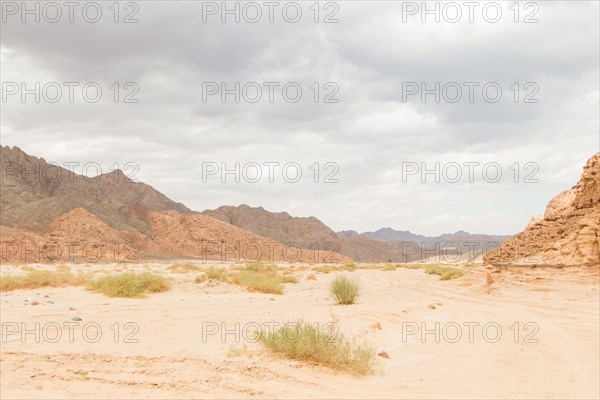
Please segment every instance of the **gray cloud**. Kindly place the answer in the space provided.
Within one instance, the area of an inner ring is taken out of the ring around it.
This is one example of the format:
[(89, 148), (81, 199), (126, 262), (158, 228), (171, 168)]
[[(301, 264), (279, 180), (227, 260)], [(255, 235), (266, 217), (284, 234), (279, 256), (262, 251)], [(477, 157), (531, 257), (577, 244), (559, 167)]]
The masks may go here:
[[(225, 204), (245, 203), (302, 216), (314, 215), (335, 229), (373, 230), (385, 225), (427, 234), (464, 230), (486, 233), (516, 233), (533, 214), (541, 213), (552, 196), (576, 183), (585, 160), (599, 149), (599, 26), (597, 2), (539, 2), (538, 24), (515, 24), (505, 3), (503, 20), (493, 25), (478, 17), (476, 23), (423, 23), (413, 20), (402, 23), (402, 2), (339, 2), (338, 24), (313, 23), (309, 3), (303, 3), (303, 19), (295, 25), (276, 18), (276, 23), (221, 23), (215, 16), (203, 24), (200, 3), (139, 1), (138, 24), (114, 24), (107, 8), (101, 22), (22, 23), (14, 16), (1, 25), (2, 82), (98, 82), (104, 90), (101, 102), (20, 103), (15, 97), (2, 104), (2, 144), (20, 146), (26, 151), (53, 161), (96, 161), (104, 167), (133, 160), (140, 165), (139, 178), (193, 209), (201, 210)], [(267, 161), (296, 162), (302, 166), (304, 179), (291, 185), (278, 176), (275, 183), (221, 183), (217, 178), (202, 182), (202, 162), (246, 163)], [(275, 103), (220, 102), (218, 95), (202, 102), (203, 81), (247, 82), (298, 82), (304, 93), (298, 103), (286, 103), (277, 90)], [(480, 99), (452, 103), (419, 100), (416, 95), (403, 102), (402, 82), (472, 82), (496, 82), (504, 89), (501, 101), (492, 104)], [(473, 162), (501, 164), (504, 177), (497, 183), (488, 183), (479, 174), (474, 183), (421, 182), (419, 175), (402, 182), (402, 163)], [(112, 103), (111, 83), (135, 82), (139, 85), (138, 104)], [(539, 86), (538, 104), (514, 103), (510, 87), (517, 83), (533, 82)], [(321, 166), (320, 181), (324, 176), (323, 166), (327, 161), (339, 164), (338, 183), (314, 183), (311, 167), (317, 161)], [(327, 93), (322, 86), (330, 81), (339, 85), (338, 104), (314, 103), (310, 86), (318, 81), (321, 99)], [(511, 166), (518, 161), (522, 182), (525, 162), (537, 162), (539, 183), (515, 183)]]

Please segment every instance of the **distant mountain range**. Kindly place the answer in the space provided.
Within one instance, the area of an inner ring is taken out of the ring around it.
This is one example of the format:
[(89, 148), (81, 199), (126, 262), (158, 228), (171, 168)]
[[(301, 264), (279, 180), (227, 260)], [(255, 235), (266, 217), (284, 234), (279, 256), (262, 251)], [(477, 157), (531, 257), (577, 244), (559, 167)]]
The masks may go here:
[(362, 234), (352, 231), (335, 232), (315, 217), (294, 217), (285, 212), (279, 213), (270, 212), (260, 207), (251, 207), (247, 205), (237, 206), (222, 206), (214, 210), (205, 210), (203, 214), (216, 218), (245, 230), (274, 239), (282, 243), (293, 243), (308, 249), (328, 245), (341, 254), (360, 262), (404, 262), (424, 259), (444, 251), (450, 255), (459, 252), (479, 254), (485, 246), (497, 246), (512, 236), (471, 234), (463, 231), (432, 237), (413, 234), (407, 231), (397, 231), (390, 228), (383, 228), (375, 232), (366, 232)]
[(513, 235), (495, 235), (473, 234), (460, 230), (452, 234), (443, 234), (439, 236), (425, 236), (411, 233), (410, 231), (400, 231), (389, 228), (382, 228), (374, 232), (363, 232), (361, 236), (377, 240), (391, 242), (396, 241), (413, 242), (421, 245), (425, 244), (444, 243), (459, 242), (476, 241), (480, 243), (492, 243), (499, 244), (511, 238)]

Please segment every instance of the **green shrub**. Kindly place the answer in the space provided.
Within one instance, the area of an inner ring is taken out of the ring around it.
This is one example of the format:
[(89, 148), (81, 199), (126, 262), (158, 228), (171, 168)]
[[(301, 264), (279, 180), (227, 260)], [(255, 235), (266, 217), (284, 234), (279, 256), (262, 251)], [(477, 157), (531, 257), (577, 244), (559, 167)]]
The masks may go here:
[(354, 280), (350, 279), (345, 276), (339, 276), (334, 279), (331, 283), (330, 287), (330, 291), (337, 303), (345, 305), (354, 304), (356, 300), (359, 295), (360, 288), (358, 283)]
[(353, 374), (361, 375), (372, 373), (375, 362), (375, 351), (373, 347), (367, 344), (357, 344), (338, 333), (333, 333), (324, 329), (320, 329), (304, 321), (300, 320), (293, 323), (287, 324), (274, 331), (267, 332), (263, 331), (258, 332), (258, 339), (266, 347), (291, 359), (317, 363), (332, 368), (349, 372)]
[(98, 292), (110, 297), (140, 298), (145, 297), (148, 293), (152, 293), (165, 291), (170, 288), (170, 284), (164, 277), (147, 272), (137, 273), (127, 272), (121, 274), (97, 278), (88, 284), (88, 290)]
[(449, 280), (457, 278), (466, 274), (464, 270), (451, 267), (435, 266), (427, 266), (425, 269), (426, 273), (431, 274), (439, 275), (441, 280)]

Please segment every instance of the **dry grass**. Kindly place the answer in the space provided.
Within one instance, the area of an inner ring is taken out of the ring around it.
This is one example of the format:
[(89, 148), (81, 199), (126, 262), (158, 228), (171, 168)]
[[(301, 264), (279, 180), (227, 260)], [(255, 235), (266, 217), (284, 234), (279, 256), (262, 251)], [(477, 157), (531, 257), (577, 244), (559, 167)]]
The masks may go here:
[(10, 291), (20, 289), (32, 289), (44, 287), (53, 287), (78, 286), (86, 284), (90, 279), (89, 275), (80, 273), (75, 275), (68, 271), (32, 271), (22, 276), (6, 276), (0, 277), (0, 291)]
[(317, 280), (316, 274), (312, 273), (313, 274), (309, 274), (306, 278), (306, 280), (310, 280), (315, 281)]
[(439, 275), (441, 280), (449, 280), (458, 278), (465, 275), (466, 271), (462, 269), (459, 269), (451, 267), (435, 266), (426, 266), (425, 269), (426, 273), (431, 274)]
[(349, 278), (345, 276), (339, 276), (332, 281), (330, 285), (330, 291), (335, 300), (336, 300), (337, 304), (346, 305), (354, 304), (359, 294), (360, 290), (360, 286), (356, 281)]
[(225, 269), (221, 268), (209, 267), (203, 274), (196, 277), (195, 279), (195, 283), (199, 283), (203, 282), (207, 280), (216, 280), (224, 282), (229, 282), (229, 278)]
[(245, 287), (248, 291), (255, 292), (277, 294), (283, 294), (284, 290), (283, 284), (290, 283), (298, 283), (298, 278), (288, 275), (281, 275), (275, 265), (257, 262), (248, 264), (246, 266), (235, 268), (235, 272), (232, 271), (228, 273), (224, 268), (210, 268), (201, 275), (196, 278), (195, 282), (198, 283), (211, 279), (234, 284)]
[(340, 334), (321, 329), (304, 321), (300, 320), (294, 323), (287, 324), (277, 330), (266, 332), (262, 331), (258, 332), (259, 341), (266, 347), (291, 359), (311, 362), (358, 375), (365, 375), (373, 372), (376, 357), (374, 348), (367, 344), (357, 344)]
[(100, 277), (88, 283), (88, 290), (101, 293), (107, 296), (112, 297), (141, 298), (150, 293), (160, 292), (168, 290), (170, 286), (169, 282), (162, 276), (146, 272), (137, 273), (129, 272), (110, 276)]
[(188, 263), (176, 263), (167, 268), (171, 272), (183, 274), (197, 272), (201, 270), (201, 268), (196, 265), (192, 263), (186, 262)]

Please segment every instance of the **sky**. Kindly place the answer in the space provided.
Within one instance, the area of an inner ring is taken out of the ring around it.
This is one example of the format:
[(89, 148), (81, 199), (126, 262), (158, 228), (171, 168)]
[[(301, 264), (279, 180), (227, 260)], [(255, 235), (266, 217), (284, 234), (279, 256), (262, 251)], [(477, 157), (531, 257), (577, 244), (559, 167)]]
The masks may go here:
[(77, 2), (71, 10), (62, 2), (44, 3), (3, 1), (0, 39), (2, 95), (0, 119), (1, 142), (60, 165), (76, 161), (75, 171), (92, 176), (119, 166), (130, 177), (149, 184), (171, 198), (199, 211), (226, 205), (246, 204), (298, 216), (315, 216), (335, 230), (373, 231), (385, 226), (431, 236), (461, 230), (473, 233), (513, 234), (522, 230), (532, 216), (543, 212), (550, 198), (576, 184), (586, 160), (600, 149), (599, 107), (599, 2), (593, 1), (478, 2), (472, 9), (464, 2), (429, 2), (427, 11), (420, 2), (385, 1), (287, 2), (232, 2), (156, 1), (111, 2)]

